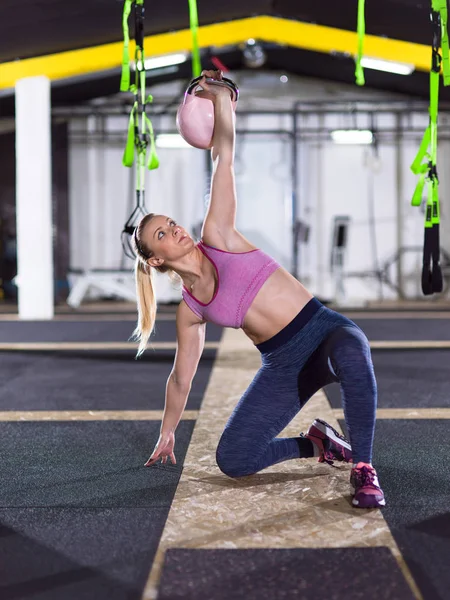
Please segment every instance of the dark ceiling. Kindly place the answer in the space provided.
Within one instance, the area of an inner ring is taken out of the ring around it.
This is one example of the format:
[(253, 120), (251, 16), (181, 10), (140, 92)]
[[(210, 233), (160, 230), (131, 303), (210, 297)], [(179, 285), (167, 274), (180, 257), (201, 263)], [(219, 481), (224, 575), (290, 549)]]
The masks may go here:
[[(122, 40), (122, 0), (77, 0), (73, 2), (58, 0), (3, 0), (0, 4), (0, 62), (42, 55)], [(306, 0), (197, 0), (200, 24), (228, 21), (256, 15), (271, 15), (353, 31), (356, 30), (357, 0), (322, 0), (318, 2)], [(430, 43), (429, 9), (431, 1), (403, 0), (366, 0), (366, 33), (425, 44)], [(189, 28), (188, 0), (173, 0), (155, 3), (147, 0), (145, 33), (149, 34)]]
[[(70, 2), (59, 0), (3, 0), (0, 4), (0, 62), (5, 62), (122, 40), (122, 0), (77, 0)], [(322, 0), (318, 2), (306, 0), (197, 0), (200, 25), (259, 15), (270, 15), (355, 31), (357, 16), (357, 0)], [(429, 17), (430, 1), (406, 0), (366, 0), (366, 33), (430, 45), (432, 35)], [(294, 74), (311, 76), (338, 82), (355, 83), (353, 58), (325, 54), (290, 48), (268, 46), (266, 69), (283, 70)], [(118, 93), (120, 73), (116, 72), (97, 74), (89, 79), (60, 82), (53, 85), (52, 98), (55, 105), (79, 103), (101, 95)], [(145, 2), (146, 34), (189, 28), (188, 0), (172, 0), (158, 2)], [(366, 86), (427, 99), (429, 91), (428, 74), (417, 71), (410, 76), (399, 76), (366, 69)], [(234, 70), (244, 67), (241, 51), (231, 51), (220, 56), (225, 65)], [(0, 99), (0, 110), (3, 115), (13, 110), (13, 99), (7, 96)], [(190, 65), (186, 62), (174, 77), (189, 79)], [(441, 99), (450, 100), (450, 89), (441, 87)], [(159, 82), (175, 75), (164, 75), (148, 82)], [(203, 62), (203, 68), (211, 65), (206, 52)], [(151, 48), (146, 48), (147, 54), (151, 54)]]

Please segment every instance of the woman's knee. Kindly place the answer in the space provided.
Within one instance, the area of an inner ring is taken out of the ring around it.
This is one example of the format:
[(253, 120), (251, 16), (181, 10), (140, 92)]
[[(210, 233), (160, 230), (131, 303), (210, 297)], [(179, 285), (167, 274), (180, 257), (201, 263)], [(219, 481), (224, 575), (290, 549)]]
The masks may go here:
[(253, 461), (253, 457), (236, 443), (231, 440), (226, 440), (223, 435), (216, 450), (216, 461), (219, 468), (223, 473), (229, 477), (234, 478), (250, 475), (256, 473)]

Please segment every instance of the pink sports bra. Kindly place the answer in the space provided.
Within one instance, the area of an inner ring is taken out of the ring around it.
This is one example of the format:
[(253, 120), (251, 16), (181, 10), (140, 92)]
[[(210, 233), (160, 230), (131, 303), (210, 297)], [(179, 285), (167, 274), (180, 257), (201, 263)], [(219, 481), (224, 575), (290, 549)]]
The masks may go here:
[(203, 320), (212, 322), (224, 327), (240, 328), (243, 324), (245, 316), (253, 300), (261, 287), (271, 274), (281, 266), (278, 262), (259, 249), (241, 253), (232, 253), (215, 248), (200, 241), (198, 247), (214, 266), (217, 274), (217, 288), (211, 301), (206, 304), (196, 299), (183, 284), (182, 296), (186, 303), (197, 316)]

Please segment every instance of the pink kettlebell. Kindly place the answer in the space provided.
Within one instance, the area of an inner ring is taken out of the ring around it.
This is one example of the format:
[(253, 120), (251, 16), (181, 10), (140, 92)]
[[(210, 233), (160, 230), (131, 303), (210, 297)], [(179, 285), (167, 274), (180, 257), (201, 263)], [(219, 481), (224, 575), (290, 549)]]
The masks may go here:
[[(192, 146), (201, 149), (207, 149), (211, 148), (214, 131), (214, 105), (212, 100), (195, 95), (198, 88), (199, 90), (199, 82), (203, 77), (197, 77), (190, 82), (185, 93), (183, 102), (179, 107), (177, 112), (176, 123), (179, 132), (183, 139)], [(229, 88), (231, 92), (233, 109), (235, 110), (239, 94), (238, 88), (231, 79), (223, 78), (219, 81), (211, 78), (206, 78), (207, 83), (215, 85), (223, 85)]]

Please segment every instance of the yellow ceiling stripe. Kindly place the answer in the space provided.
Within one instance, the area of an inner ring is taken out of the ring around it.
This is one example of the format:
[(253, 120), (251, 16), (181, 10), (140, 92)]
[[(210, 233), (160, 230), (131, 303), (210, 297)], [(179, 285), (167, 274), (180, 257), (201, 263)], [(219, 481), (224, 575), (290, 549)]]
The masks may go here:
[[(338, 52), (355, 56), (357, 52), (357, 32), (350, 31), (306, 23), (271, 17), (260, 17), (261, 36), (264, 41), (277, 43), (313, 51), (325, 53)], [(431, 46), (380, 37), (366, 34), (364, 42), (364, 55), (374, 58), (412, 64), (419, 70), (429, 71), (431, 64)]]
[[(228, 22), (206, 25), (199, 28), (199, 47), (235, 45), (245, 41), (250, 38), (322, 53), (336, 52), (355, 56), (357, 46), (357, 36), (356, 32), (268, 16), (259, 16)], [(0, 89), (12, 88), (20, 78), (43, 75), (52, 80), (57, 80), (119, 68), (122, 62), (122, 41), (114, 43), (0, 64)], [(365, 55), (370, 57), (413, 64), (417, 70), (428, 71), (430, 67), (430, 46), (367, 35), (365, 39)], [(191, 35), (189, 29), (145, 37), (145, 47), (147, 56), (155, 56), (191, 50)], [(132, 46), (131, 54), (135, 53)]]

